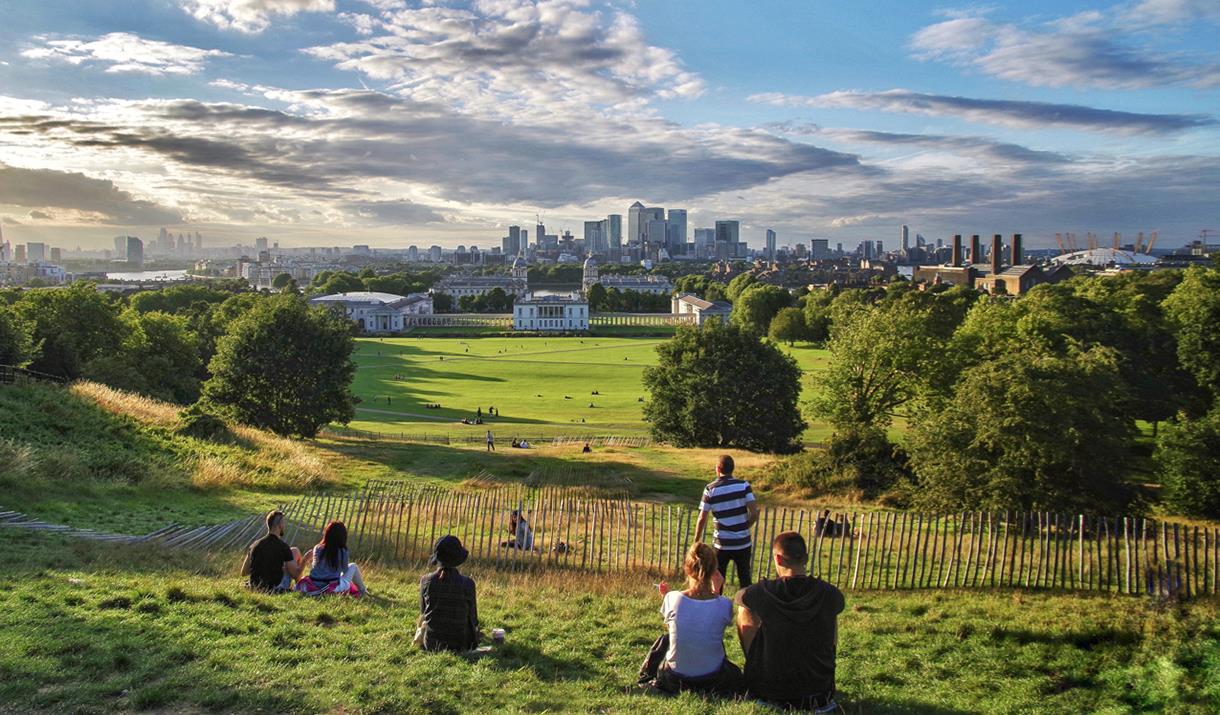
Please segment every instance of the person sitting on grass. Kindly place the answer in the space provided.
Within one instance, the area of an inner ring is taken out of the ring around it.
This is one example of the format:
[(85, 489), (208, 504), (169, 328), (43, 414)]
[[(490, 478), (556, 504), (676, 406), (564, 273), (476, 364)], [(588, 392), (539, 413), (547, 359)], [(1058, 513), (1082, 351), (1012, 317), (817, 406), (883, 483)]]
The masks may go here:
[(590, 444), (587, 441), (582, 448), (582, 453), (591, 453), (592, 451)]
[(300, 578), (304, 564), (300, 551), (295, 547), (291, 547), (283, 540), (285, 515), (281, 511), (273, 510), (266, 515), (266, 535), (250, 544), (241, 568), (241, 574), (248, 578), (247, 585), (252, 589), (274, 593), (284, 593), (292, 588), (292, 582)]
[(477, 648), (480, 638), (475, 582), (457, 571), (457, 567), (466, 561), (468, 552), (456, 536), (446, 535), (437, 540), (428, 562), (437, 569), (423, 576), (420, 582), (420, 616), (415, 640), (425, 651), (468, 651)]
[(514, 548), (522, 550), (532, 550), (534, 545), (533, 530), (518, 510), (512, 510), (506, 531), (514, 534), (514, 538), (501, 542), (500, 547), (505, 548)]
[(684, 591), (672, 591), (664, 581), (657, 586), (663, 598), (660, 612), (668, 630), (654, 643), (639, 672), (639, 685), (654, 688), (664, 693), (688, 691), (725, 696), (734, 696), (744, 691), (742, 671), (727, 658), (724, 648), (724, 633), (733, 620), (733, 607), (729, 599), (719, 595), (723, 579), (719, 571), (715, 551), (707, 544), (697, 543), (688, 550), (684, 563), (687, 587)]
[(312, 563), (309, 575), (297, 582), (296, 590), (307, 595), (342, 594), (357, 596), (363, 596), (368, 594), (358, 565), (349, 561), (349, 553), (347, 547), (347, 529), (341, 521), (332, 521), (324, 528), (322, 541), (306, 554), (303, 561)]
[(752, 696), (783, 708), (811, 710), (818, 713), (835, 711), (837, 707), (834, 700), (837, 635), (837, 616), (844, 610), (845, 600), (841, 591), (829, 583), (806, 574), (808, 555), (806, 542), (798, 532), (788, 531), (777, 535), (772, 542), (770, 552), (779, 578), (763, 580), (738, 592), (738, 635), (746, 658), (744, 672), (747, 688)]

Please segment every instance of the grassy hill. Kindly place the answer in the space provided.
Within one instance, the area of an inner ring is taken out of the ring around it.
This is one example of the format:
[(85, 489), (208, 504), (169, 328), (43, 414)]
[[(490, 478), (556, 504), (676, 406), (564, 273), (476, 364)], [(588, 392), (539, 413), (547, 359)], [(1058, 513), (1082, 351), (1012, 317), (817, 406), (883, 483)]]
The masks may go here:
[[(409, 644), (417, 612), (419, 567), (364, 563), (374, 600), (312, 600), (251, 594), (238, 585), (239, 553), (198, 555), (72, 541), (55, 535), (5, 530), (0, 543), (0, 712), (420, 712), (766, 712), (755, 703), (652, 698), (623, 692), (661, 626), (650, 578), (508, 573), (474, 567), (484, 625), (508, 628), (508, 645), (484, 660), (420, 653)], [(601, 450), (584, 456), (576, 448), (502, 451), (333, 439), (297, 443), (240, 427), (222, 444), (182, 436), (174, 407), (86, 383), (67, 389), (43, 386), (0, 388), (0, 505), (74, 525), (137, 533), (172, 522), (197, 523), (240, 517), (313, 489), (348, 491), (375, 477), (456, 485), (484, 469), (508, 479), (531, 479), (550, 470), (580, 470), (590, 480), (629, 485), (637, 498), (694, 501), (715, 457), (710, 450)], [(839, 686), (847, 713), (1100, 712), (1217, 712), (1220, 704), (1220, 602), (1177, 604), (1130, 597), (1054, 593), (937, 591), (851, 593), (841, 620)], [(768, 458), (738, 453), (743, 472), (756, 475)], [(740, 664), (742, 651), (730, 636), (726, 652)]]

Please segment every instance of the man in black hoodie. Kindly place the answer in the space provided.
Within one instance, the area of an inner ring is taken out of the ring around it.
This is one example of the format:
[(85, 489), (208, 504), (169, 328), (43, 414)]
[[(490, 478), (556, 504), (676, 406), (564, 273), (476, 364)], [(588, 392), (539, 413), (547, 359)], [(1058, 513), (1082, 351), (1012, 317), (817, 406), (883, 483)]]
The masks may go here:
[(843, 611), (845, 602), (842, 592), (831, 584), (806, 574), (807, 548), (803, 538), (798, 532), (784, 532), (774, 538), (771, 548), (778, 578), (764, 580), (738, 592), (738, 632), (745, 658), (744, 678), (751, 695), (779, 706), (825, 712), (834, 711), (834, 682), (837, 636), (837, 615)]

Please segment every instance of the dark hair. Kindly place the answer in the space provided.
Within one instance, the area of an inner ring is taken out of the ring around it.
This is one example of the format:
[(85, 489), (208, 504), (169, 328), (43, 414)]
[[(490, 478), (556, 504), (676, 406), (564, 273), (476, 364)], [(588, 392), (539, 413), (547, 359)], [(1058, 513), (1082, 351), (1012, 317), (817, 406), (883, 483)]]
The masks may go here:
[(730, 455), (724, 454), (719, 457), (717, 467), (719, 472), (724, 475), (732, 475), (734, 468), (734, 460)]
[(786, 531), (775, 536), (772, 542), (772, 550), (780, 555), (784, 566), (790, 568), (805, 567), (808, 560), (808, 554), (806, 542), (799, 532), (793, 531)]
[(341, 552), (347, 548), (347, 529), (341, 521), (331, 521), (325, 527), (321, 544), (322, 548), (320, 559), (333, 569), (342, 569)]
[(283, 519), (285, 515), (282, 511), (276, 510), (272, 510), (265, 516), (266, 525), (268, 532), (272, 531)]

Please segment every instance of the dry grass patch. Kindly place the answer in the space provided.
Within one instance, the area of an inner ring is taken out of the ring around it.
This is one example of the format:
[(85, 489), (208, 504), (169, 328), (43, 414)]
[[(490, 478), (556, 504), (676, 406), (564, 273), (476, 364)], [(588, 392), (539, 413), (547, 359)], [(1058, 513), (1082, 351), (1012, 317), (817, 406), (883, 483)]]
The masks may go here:
[(177, 424), (180, 407), (136, 394), (119, 390), (97, 383), (85, 381), (78, 381), (69, 388), (73, 394), (89, 399), (104, 409), (115, 414), (127, 415), (141, 422), (162, 427), (171, 427)]

